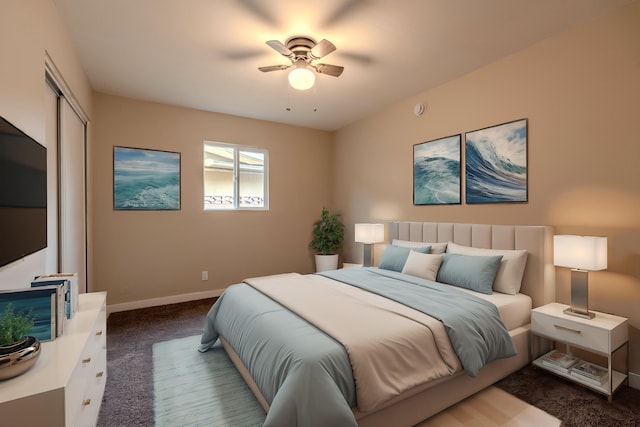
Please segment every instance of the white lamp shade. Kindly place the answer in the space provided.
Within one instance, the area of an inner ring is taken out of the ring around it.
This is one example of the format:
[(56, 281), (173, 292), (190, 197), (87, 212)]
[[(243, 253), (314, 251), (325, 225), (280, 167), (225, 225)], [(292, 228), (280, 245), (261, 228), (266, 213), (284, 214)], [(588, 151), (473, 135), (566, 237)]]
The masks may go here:
[(372, 224), (362, 223), (360, 224), (355, 224), (355, 242), (358, 242), (368, 244), (378, 243), (384, 241), (384, 224)]
[(591, 271), (603, 270), (607, 268), (607, 237), (601, 237), (581, 236), (569, 235), (556, 235), (554, 238), (554, 264), (558, 266)]
[(290, 84), (294, 89), (301, 90), (305, 90), (309, 89), (314, 86), (315, 80), (315, 74), (305, 66), (300, 66), (298, 65), (289, 73), (288, 78)]

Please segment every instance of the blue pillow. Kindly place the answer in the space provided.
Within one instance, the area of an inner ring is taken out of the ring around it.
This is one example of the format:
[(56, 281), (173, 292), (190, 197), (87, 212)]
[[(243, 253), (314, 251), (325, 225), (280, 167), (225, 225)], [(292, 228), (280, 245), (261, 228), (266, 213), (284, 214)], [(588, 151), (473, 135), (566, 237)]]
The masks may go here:
[(429, 246), (418, 248), (413, 248), (401, 247), (393, 245), (388, 245), (379, 263), (378, 268), (390, 270), (398, 272), (402, 271), (411, 250), (425, 254), (430, 252), (431, 247)]
[(502, 259), (502, 255), (490, 256), (475, 256), (449, 253), (445, 253), (437, 277), (438, 282), (444, 283), (486, 294), (492, 294), (492, 285), (500, 265)]

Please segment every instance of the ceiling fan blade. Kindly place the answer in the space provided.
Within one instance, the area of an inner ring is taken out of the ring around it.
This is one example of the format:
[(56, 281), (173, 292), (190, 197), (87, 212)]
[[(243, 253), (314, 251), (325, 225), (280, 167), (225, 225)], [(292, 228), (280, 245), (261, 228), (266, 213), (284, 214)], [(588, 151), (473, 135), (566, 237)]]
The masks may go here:
[(336, 77), (339, 77), (342, 73), (344, 71), (344, 67), (328, 64), (321, 64), (323, 63), (315, 65), (315, 68), (318, 73), (324, 74)]
[(239, 50), (231, 51), (226, 51), (221, 53), (221, 55), (224, 59), (229, 60), (236, 61), (241, 60), (245, 60), (265, 55), (264, 49), (259, 50), (251, 50), (237, 51)]
[(329, 26), (339, 24), (346, 21), (349, 17), (353, 17), (358, 11), (361, 7), (366, 6), (371, 6), (368, 1), (360, 0), (343, 0), (341, 5), (328, 16), (324, 21), (320, 27)]
[(336, 46), (326, 39), (323, 39), (315, 45), (310, 51), (309, 54), (312, 59), (319, 59), (323, 57), (336, 50)]
[(263, 72), (269, 72), (274, 71), (285, 70), (291, 67), (291, 65), (271, 65), (273, 66), (269, 66), (259, 67), (259, 70)]
[(259, 1), (255, 0), (237, 0), (238, 3), (256, 16), (264, 21), (268, 24), (272, 26), (278, 27), (279, 23), (273, 14), (266, 8), (259, 4), (258, 5)]
[(291, 50), (287, 48), (284, 44), (277, 40), (270, 40), (265, 43), (268, 45), (279, 53), (286, 57), (292, 57), (294, 54)]

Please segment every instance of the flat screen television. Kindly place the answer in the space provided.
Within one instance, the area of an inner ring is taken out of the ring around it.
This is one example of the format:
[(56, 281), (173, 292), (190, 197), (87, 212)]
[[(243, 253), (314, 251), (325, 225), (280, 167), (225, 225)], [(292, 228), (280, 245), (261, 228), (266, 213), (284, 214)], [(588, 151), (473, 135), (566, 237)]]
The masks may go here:
[(47, 159), (46, 148), (4, 119), (0, 116), (0, 267), (45, 248), (47, 244)]

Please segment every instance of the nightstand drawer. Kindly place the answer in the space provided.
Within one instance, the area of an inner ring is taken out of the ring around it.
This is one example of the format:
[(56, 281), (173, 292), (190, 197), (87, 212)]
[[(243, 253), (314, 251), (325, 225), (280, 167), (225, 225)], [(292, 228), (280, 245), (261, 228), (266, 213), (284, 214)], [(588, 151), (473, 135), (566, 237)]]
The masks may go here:
[(609, 331), (604, 329), (588, 325), (584, 323), (533, 311), (532, 314), (532, 328), (536, 334), (544, 335), (552, 339), (564, 342), (603, 353), (609, 353), (612, 349), (610, 348)]

